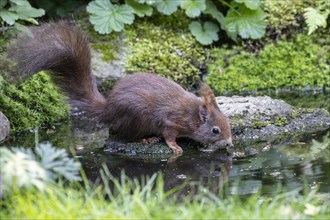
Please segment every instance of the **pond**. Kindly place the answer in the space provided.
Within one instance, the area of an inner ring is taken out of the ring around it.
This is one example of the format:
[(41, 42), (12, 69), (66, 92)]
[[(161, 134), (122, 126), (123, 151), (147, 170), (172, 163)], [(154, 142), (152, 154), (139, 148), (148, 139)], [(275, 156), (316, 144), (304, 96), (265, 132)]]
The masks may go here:
[[(96, 182), (100, 181), (99, 170), (105, 163), (113, 176), (119, 177), (123, 171), (130, 177), (141, 177), (150, 176), (156, 172), (161, 172), (164, 176), (166, 189), (170, 189), (179, 185), (186, 181), (195, 183), (209, 188), (213, 191), (221, 191), (227, 195), (234, 195), (246, 196), (259, 192), (263, 195), (275, 195), (281, 192), (288, 192), (294, 190), (304, 190), (319, 187), (320, 192), (330, 193), (330, 130), (321, 133), (303, 137), (297, 142), (271, 146), (266, 144), (257, 150), (252, 146), (246, 146), (242, 148), (235, 148), (229, 152), (223, 151), (218, 151), (211, 153), (201, 152), (193, 147), (184, 149), (184, 154), (173, 162), (168, 162), (166, 158), (141, 157), (134, 154), (126, 155), (117, 154), (103, 147), (108, 131), (88, 132), (89, 125), (82, 121), (74, 122), (68, 121), (55, 124), (39, 131), (39, 140), (49, 142), (58, 147), (69, 147), (75, 149), (76, 157), (80, 160), (89, 179)], [(281, 96), (282, 99), (295, 106), (302, 107), (323, 107), (329, 111), (329, 94), (307, 94), (300, 96)], [(34, 130), (29, 133), (15, 135), (1, 145), (10, 146), (19, 146), (34, 147)], [(190, 193), (195, 189), (186, 186), (185, 193)], [(85, 127), (84, 132), (79, 128)]]

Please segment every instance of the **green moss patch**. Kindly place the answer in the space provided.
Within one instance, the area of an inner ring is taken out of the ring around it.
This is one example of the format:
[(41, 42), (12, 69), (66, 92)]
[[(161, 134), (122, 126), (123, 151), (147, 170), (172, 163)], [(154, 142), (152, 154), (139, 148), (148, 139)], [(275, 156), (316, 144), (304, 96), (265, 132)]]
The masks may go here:
[(103, 42), (99, 43), (92, 44), (92, 48), (100, 52), (102, 55), (101, 57), (103, 61), (108, 62), (109, 62), (113, 60), (117, 59), (118, 47), (116, 46), (112, 43), (101, 43)]
[(24, 131), (41, 125), (42, 124), (62, 119), (69, 115), (70, 106), (66, 104), (65, 99), (58, 91), (55, 85), (51, 83), (50, 78), (46, 73), (42, 72), (33, 76), (28, 80), (19, 85), (11, 84), (2, 80), (2, 86), (0, 92), (0, 110), (6, 115), (10, 121), (12, 131)]
[(296, 36), (293, 40), (288, 42), (284, 41), (279, 41), (275, 44), (266, 45), (264, 49), (257, 54), (248, 53), (239, 47), (233, 49), (219, 48), (212, 49), (210, 52), (211, 56), (214, 61), (208, 65), (209, 71), (209, 76), (206, 81), (218, 92), (221, 93), (225, 91), (253, 91), (284, 88), (294, 88), (303, 89), (308, 86), (316, 88), (330, 86), (330, 47), (321, 40), (317, 43), (310, 37), (301, 34)]
[(157, 21), (151, 21), (152, 19), (136, 21), (133, 26), (129, 27), (125, 32), (127, 37), (127, 42), (130, 47), (130, 55), (127, 59), (126, 66), (127, 72), (152, 72), (173, 80), (185, 86), (187, 86), (199, 79), (200, 68), (203, 63), (203, 48), (196, 41), (187, 29), (183, 29), (179, 28), (186, 22), (184, 17), (180, 17), (176, 20), (178, 25), (170, 25), (174, 22), (175, 17), (169, 18), (165, 16), (158, 16)]
[(303, 0), (280, 1), (280, 0), (276, 1), (262, 0), (262, 6), (265, 11), (266, 11), (267, 15), (266, 21), (268, 25), (269, 25), (277, 30), (279, 30), (290, 27), (299, 26), (299, 19), (301, 23), (301, 16), (304, 11), (304, 9), (308, 7), (312, 7), (317, 5), (317, 1)]

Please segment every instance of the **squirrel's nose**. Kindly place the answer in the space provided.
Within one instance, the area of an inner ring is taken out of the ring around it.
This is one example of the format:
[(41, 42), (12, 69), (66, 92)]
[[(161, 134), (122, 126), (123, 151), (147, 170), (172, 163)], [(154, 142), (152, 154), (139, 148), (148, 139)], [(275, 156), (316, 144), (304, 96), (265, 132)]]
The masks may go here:
[(226, 140), (227, 141), (226, 146), (227, 147), (233, 147), (234, 146), (232, 142), (232, 141), (231, 137), (230, 139)]

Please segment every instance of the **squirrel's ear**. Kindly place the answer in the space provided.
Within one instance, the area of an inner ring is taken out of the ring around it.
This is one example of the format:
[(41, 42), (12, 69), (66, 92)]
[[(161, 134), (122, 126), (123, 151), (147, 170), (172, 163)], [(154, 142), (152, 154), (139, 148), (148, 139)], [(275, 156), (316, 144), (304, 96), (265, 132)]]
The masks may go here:
[(199, 110), (199, 115), (202, 122), (205, 123), (207, 119), (208, 114), (208, 110), (206, 106), (204, 105), (202, 105)]
[(211, 106), (218, 108), (218, 105), (214, 94), (210, 87), (206, 84), (201, 82), (200, 85), (200, 95), (202, 96), (204, 104), (207, 108), (209, 110)]

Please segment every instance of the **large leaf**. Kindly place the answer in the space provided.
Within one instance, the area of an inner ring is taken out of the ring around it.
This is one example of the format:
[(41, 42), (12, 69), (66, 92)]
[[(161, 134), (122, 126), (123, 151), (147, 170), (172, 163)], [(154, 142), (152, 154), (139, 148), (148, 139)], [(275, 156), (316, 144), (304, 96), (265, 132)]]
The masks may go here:
[(112, 32), (113, 30), (118, 32), (122, 30), (125, 24), (132, 24), (134, 20), (134, 13), (133, 15), (134, 10), (130, 6), (126, 5), (114, 5), (108, 0), (96, 0), (89, 3), (86, 9), (91, 15), (89, 21), (93, 24), (96, 31), (102, 34), (107, 34)]
[(18, 18), (19, 17), (16, 12), (11, 12), (5, 9), (0, 9), (0, 16), (3, 20), (4, 21), (10, 25), (13, 25)]
[(19, 5), (12, 7), (7, 10), (14, 12), (17, 12), (19, 19), (27, 19), (31, 18), (40, 17), (44, 15), (45, 13), (46, 12), (42, 9), (37, 9), (27, 5)]
[(140, 3), (134, 0), (126, 0), (126, 4), (133, 8), (135, 15), (136, 13), (139, 17), (150, 16), (151, 16), (153, 11), (152, 7), (148, 5)]
[(236, 32), (243, 38), (247, 38), (258, 39), (264, 36), (266, 28), (265, 20), (264, 20), (266, 15), (260, 7), (256, 10), (252, 10), (248, 8), (243, 4), (239, 4), (236, 8), (236, 10), (232, 9), (229, 10), (226, 17), (226, 24), (228, 31), (233, 33)]
[(234, 0), (235, 2), (240, 3), (244, 3), (246, 7), (251, 8), (249, 9), (255, 10), (259, 7), (260, 1), (261, 0)]
[(204, 14), (208, 14), (212, 16), (215, 19), (221, 24), (221, 28), (224, 29), (225, 29), (226, 25), (225, 24), (225, 18), (223, 14), (218, 10), (216, 6), (211, 0), (207, 0), (206, 3), (206, 8), (203, 12)]
[(305, 10), (304, 17), (305, 19), (309, 30), (308, 31), (308, 35), (309, 35), (315, 31), (318, 27), (326, 27), (327, 23), (327, 21), (326, 20), (329, 13), (329, 10), (328, 10), (323, 14), (321, 14), (319, 10), (312, 8), (306, 8)]
[(209, 45), (210, 44), (214, 41), (216, 41), (218, 40), (218, 36), (217, 31), (218, 33), (219, 29), (218, 25), (211, 22), (205, 22), (203, 26), (203, 28), (200, 22), (195, 21), (190, 23), (189, 28), (191, 32), (201, 44), (205, 45)]
[(181, 2), (181, 8), (184, 9), (187, 16), (192, 18), (200, 16), (201, 12), (206, 9), (206, 5), (205, 0), (184, 0), (182, 1)]
[(180, 4), (180, 1), (172, 0), (159, 0), (155, 5), (158, 11), (166, 15), (170, 15), (175, 12)]

